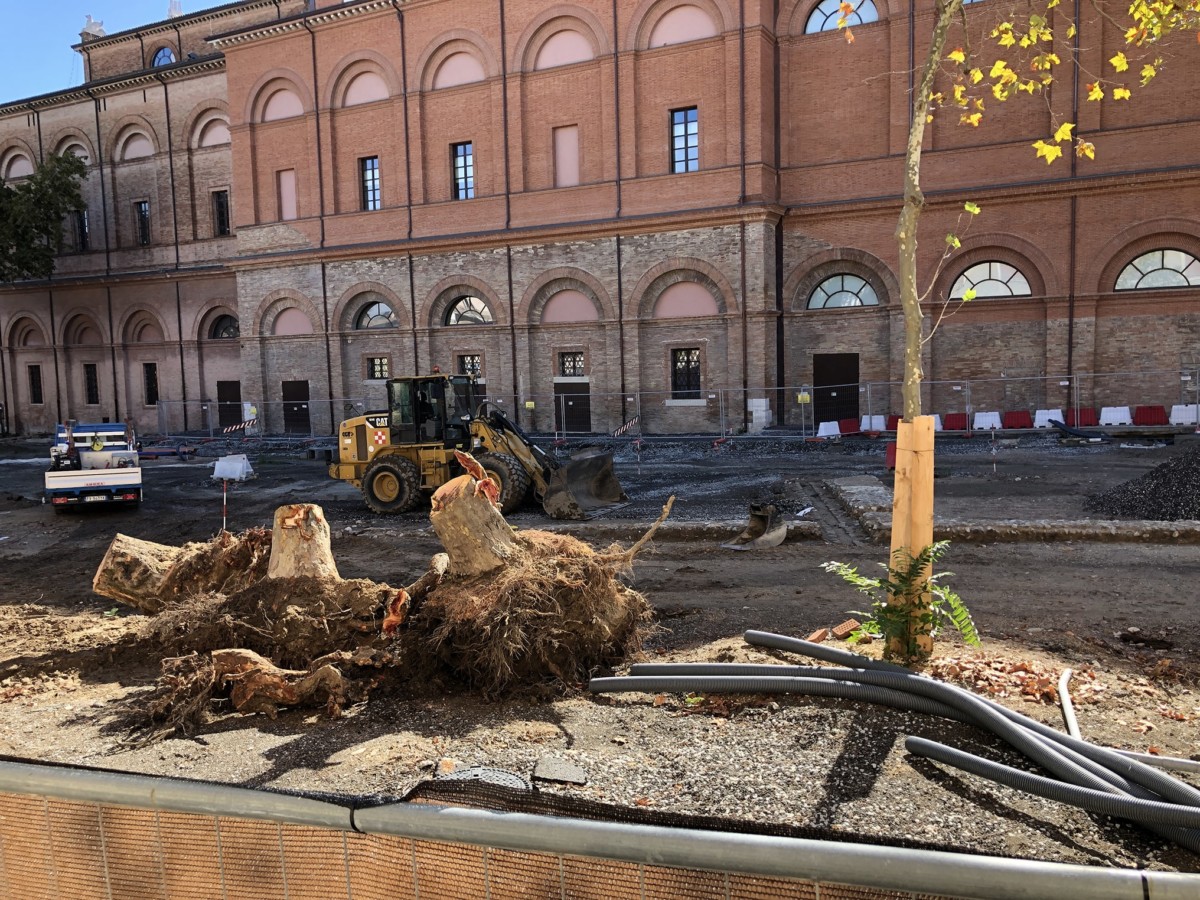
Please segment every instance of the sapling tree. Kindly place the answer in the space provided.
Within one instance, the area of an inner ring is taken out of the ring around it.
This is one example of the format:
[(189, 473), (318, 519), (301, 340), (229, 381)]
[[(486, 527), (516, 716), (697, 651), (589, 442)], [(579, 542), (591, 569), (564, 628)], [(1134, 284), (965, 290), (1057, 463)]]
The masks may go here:
[[(923, 293), (918, 286), (918, 224), (925, 202), (921, 187), (921, 158), (927, 125), (938, 115), (955, 115), (962, 127), (979, 128), (995, 105), (1019, 100), (1045, 103), (1050, 110), (1051, 131), (1031, 144), (1031, 160), (1052, 164), (1069, 152), (1091, 159), (1098, 152), (1094, 143), (1078, 132), (1077, 121), (1056, 121), (1048, 90), (1069, 71), (1078, 78), (1088, 103), (1129, 102), (1138, 86), (1145, 87), (1165, 66), (1159, 45), (1175, 34), (1200, 32), (1200, 0), (1132, 0), (1127, 7), (1104, 0), (1082, 0), (1065, 7), (1060, 0), (1026, 0), (1008, 5), (989, 3), (978, 11), (990, 24), (978, 46), (969, 44), (964, 0), (935, 0), (935, 16), (926, 55), (915, 74), (905, 155), (903, 197), (896, 229), (900, 296), (904, 325), (902, 419), (898, 435), (891, 554), (918, 560), (932, 543), (933, 479), (933, 418), (922, 415), (922, 349), (926, 340), (924, 303), (933, 287)], [(909, 593), (895, 600), (909, 609), (910, 634), (889, 642), (889, 654), (921, 657), (931, 654), (928, 569), (923, 578), (913, 579)], [(1088, 71), (1081, 60), (1079, 32), (1084, 16), (1120, 29), (1124, 47), (1105, 61), (1103, 71)], [(861, 0), (842, 0), (838, 25), (853, 42), (850, 20)], [(959, 247), (959, 236), (946, 235), (942, 264)], [(962, 23), (963, 46), (949, 45), (955, 23)], [(962, 210), (968, 220), (981, 212), (977, 205), (968, 201)], [(974, 295), (969, 290), (961, 300), (970, 301)]]

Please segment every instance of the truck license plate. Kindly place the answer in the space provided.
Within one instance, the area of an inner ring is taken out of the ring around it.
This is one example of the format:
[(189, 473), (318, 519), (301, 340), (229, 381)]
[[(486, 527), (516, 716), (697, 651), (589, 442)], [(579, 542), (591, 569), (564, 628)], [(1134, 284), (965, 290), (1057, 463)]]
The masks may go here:
[(83, 498), (84, 502), (104, 502), (108, 498), (102, 495), (88, 495)]

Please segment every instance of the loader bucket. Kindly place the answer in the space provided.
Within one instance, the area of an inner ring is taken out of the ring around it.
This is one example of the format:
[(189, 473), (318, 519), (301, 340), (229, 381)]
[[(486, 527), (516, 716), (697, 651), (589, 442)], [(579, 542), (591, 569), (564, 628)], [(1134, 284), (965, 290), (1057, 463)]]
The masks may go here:
[(751, 504), (749, 508), (750, 520), (745, 529), (734, 539), (721, 545), (723, 549), (740, 550), (753, 550), (777, 547), (786, 539), (788, 527), (787, 523), (782, 520), (776, 507), (772, 504)]
[(598, 449), (579, 451), (551, 473), (543, 501), (544, 510), (554, 519), (585, 519), (595, 517), (630, 502), (613, 471), (612, 454)]

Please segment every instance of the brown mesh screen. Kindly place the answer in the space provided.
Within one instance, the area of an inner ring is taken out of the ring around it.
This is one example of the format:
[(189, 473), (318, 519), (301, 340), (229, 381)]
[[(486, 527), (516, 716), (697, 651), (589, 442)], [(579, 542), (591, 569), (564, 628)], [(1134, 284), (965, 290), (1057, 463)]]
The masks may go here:
[(828, 884), (816, 885), (804, 881), (642, 865), (576, 855), (521, 852), (385, 836), (352, 834), (285, 824), (200, 815), (147, 811), (0, 793), (0, 897), (4, 900), (152, 900), (209, 900), (220, 897), (250, 900), (288, 896), (289, 900), (469, 900), (484, 896), (497, 900), (590, 900), (666, 900), (683, 896), (697, 900), (818, 900), (885, 900), (910, 894)]

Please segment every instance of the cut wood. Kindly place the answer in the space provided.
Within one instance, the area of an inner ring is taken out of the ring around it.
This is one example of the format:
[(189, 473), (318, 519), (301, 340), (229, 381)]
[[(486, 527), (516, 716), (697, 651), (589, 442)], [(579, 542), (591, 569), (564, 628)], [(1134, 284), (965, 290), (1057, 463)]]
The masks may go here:
[(301, 503), (278, 507), (274, 517), (268, 578), (311, 577), (340, 580), (330, 545), (330, 530), (322, 509), (314, 504)]
[(431, 523), (449, 556), (448, 573), (455, 578), (470, 578), (502, 568), (520, 552), (512, 529), (505, 520), (496, 503), (498, 493), (493, 482), (484, 475), (482, 467), (466, 454), (460, 454), (460, 461), (465, 457), (478, 471), (479, 477), (466, 474), (450, 480), (434, 493), (431, 504)]
[(323, 664), (310, 671), (285, 670), (278, 667), (257, 653), (243, 649), (224, 649), (213, 651), (212, 658), (216, 683), (232, 685), (230, 696), (235, 709), (244, 713), (262, 712), (274, 719), (280, 706), (324, 706), (329, 714), (339, 714), (345, 698), (345, 679), (333, 665)]

